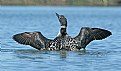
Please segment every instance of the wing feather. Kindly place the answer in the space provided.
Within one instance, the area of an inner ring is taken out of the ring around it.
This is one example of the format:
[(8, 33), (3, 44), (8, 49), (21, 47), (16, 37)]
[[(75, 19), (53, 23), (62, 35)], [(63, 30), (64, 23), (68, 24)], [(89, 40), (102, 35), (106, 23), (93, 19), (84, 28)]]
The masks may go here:
[(44, 48), (45, 43), (48, 41), (50, 41), (50, 39), (48, 39), (41, 34), (41, 32), (23, 32), (25, 33), (20, 33), (13, 36), (13, 39), (17, 42), (21, 44), (28, 45), (29, 45), (35, 48), (40, 50), (43, 46)]
[(104, 29), (96, 28), (83, 27), (82, 29), (81, 27), (80, 33), (73, 39), (77, 39), (75, 40), (80, 41), (82, 49), (83, 48), (85, 48), (91, 41), (96, 40), (101, 40), (108, 37), (109, 36), (113, 34), (109, 31)]

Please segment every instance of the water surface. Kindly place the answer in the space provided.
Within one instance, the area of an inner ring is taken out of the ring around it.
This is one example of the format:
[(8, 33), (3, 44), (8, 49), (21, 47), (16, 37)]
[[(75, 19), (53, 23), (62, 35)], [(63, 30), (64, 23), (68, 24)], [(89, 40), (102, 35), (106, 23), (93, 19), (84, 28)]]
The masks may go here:
[[(0, 34), (1, 32), (0, 39), (0, 45), (1, 49), (0, 58), (0, 71), (63, 71), (101, 71), (120, 71), (121, 69), (121, 37), (121, 29), (120, 31), (121, 23), (121, 8), (119, 7), (35, 7), (29, 6), (31, 7), (21, 6), (16, 6), (18, 7), (12, 6), (1, 6), (0, 9)], [(26, 46), (19, 44), (12, 40), (12, 35), (23, 32), (32, 31), (38, 31), (42, 32), (42, 34), (48, 38), (52, 39), (56, 37), (60, 28), (58, 20), (55, 14), (55, 12), (65, 15), (68, 21), (68, 34), (73, 37), (77, 35), (79, 32), (81, 27), (96, 27), (110, 30), (113, 34), (113, 35), (106, 39), (99, 41), (94, 41), (89, 44), (86, 49), (86, 51), (73, 52), (71, 51), (39, 51), (29, 46)]]

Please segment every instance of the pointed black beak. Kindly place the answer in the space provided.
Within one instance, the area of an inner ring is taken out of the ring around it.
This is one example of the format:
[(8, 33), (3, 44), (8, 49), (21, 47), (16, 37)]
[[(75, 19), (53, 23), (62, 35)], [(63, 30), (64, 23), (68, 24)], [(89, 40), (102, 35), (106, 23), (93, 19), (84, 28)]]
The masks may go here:
[(57, 12), (56, 15), (58, 18), (59, 20), (59, 16), (60, 16)]

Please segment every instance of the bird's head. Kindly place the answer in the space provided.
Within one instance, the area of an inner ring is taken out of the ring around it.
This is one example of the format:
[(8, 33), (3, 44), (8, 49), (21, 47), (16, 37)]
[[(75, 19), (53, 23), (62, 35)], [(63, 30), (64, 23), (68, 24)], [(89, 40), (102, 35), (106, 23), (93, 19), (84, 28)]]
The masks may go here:
[(64, 15), (60, 15), (56, 13), (56, 17), (57, 16), (61, 26), (61, 28), (66, 28), (67, 26), (67, 20)]

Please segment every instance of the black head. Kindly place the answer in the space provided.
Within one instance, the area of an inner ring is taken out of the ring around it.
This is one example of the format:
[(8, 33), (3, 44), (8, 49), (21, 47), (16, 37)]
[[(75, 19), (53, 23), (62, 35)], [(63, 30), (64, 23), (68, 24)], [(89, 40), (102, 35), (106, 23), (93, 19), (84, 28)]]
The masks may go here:
[(65, 15), (60, 15), (56, 13), (56, 17), (57, 16), (59, 21), (62, 28), (66, 28), (67, 26), (67, 19), (63, 16)]

